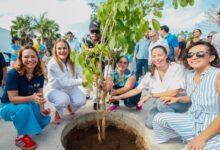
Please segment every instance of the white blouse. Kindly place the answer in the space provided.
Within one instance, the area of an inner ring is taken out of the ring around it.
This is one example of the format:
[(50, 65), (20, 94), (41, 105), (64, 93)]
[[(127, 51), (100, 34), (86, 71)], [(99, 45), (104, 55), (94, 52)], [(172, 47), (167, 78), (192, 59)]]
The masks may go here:
[(156, 93), (165, 92), (170, 90), (181, 89), (185, 89), (186, 85), (185, 78), (186, 80), (186, 72), (183, 66), (174, 62), (170, 62), (169, 67), (164, 76), (162, 80), (162, 82), (159, 76), (158, 70), (155, 69), (155, 71), (154, 76), (151, 77), (149, 72), (144, 76), (139, 85), (137, 88), (141, 89), (146, 89), (151, 93)]
[(62, 71), (57, 63), (53, 57), (49, 62), (48, 65), (47, 70), (48, 68), (48, 80), (47, 89), (58, 89), (63, 90), (68, 89), (66, 90), (73, 88), (73, 86), (77, 86), (82, 84), (82, 79), (79, 77), (82, 77), (82, 70), (78, 67), (75, 68), (75, 72), (74, 76), (71, 75), (71, 71), (70, 66), (68, 63), (64, 69), (64, 71)]

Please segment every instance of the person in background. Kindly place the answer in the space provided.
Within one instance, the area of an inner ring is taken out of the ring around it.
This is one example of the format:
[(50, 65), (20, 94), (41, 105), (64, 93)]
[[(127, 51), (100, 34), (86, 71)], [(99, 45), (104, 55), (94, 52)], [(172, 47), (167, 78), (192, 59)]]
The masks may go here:
[(192, 44), (199, 41), (202, 41), (201, 37), (202, 33), (201, 29), (194, 29), (193, 33), (193, 37), (192, 40), (188, 41), (186, 47), (187, 48)]
[(153, 122), (154, 132), (155, 138), (158, 143), (163, 143), (175, 138), (180, 138), (184, 141), (188, 143), (185, 149), (190, 150), (216, 150), (220, 148), (220, 103), (219, 99), (220, 91), (220, 61), (216, 49), (209, 43), (204, 41), (200, 41), (192, 44), (186, 50), (186, 56), (184, 59), (184, 65), (192, 71), (187, 74), (186, 82), (186, 86), (187, 96), (181, 96), (163, 97), (163, 102), (169, 105), (178, 102), (186, 103), (193, 102), (187, 113), (178, 113), (172, 112), (160, 113), (155, 116)]
[(42, 60), (45, 55), (46, 49), (47, 49), (45, 45), (44, 44), (44, 40), (42, 38), (38, 38), (37, 40), (39, 44), (39, 49), (38, 50), (39, 56), (41, 59)]
[[(219, 56), (220, 56), (220, 32), (217, 33), (213, 35), (211, 44), (215, 47), (217, 51)], [(220, 10), (217, 14), (216, 21), (219, 26), (220, 26)]]
[(33, 44), (33, 47), (38, 51), (39, 50), (40, 42), (40, 38), (38, 38), (35, 34), (33, 38), (33, 40), (32, 38), (28, 43), (32, 41), (31, 40), (32, 40)]
[(18, 53), (21, 48), (20, 41), (18, 37), (13, 37), (12, 40), (12, 44), (10, 46), (11, 55), (10, 64), (11, 67), (14, 67), (15, 63), (16, 62)]
[(46, 102), (43, 96), (43, 89), (44, 81), (43, 70), (41, 66), (41, 62), (37, 52), (33, 47), (25, 46), (20, 51), (15, 65), (13, 69), (9, 70), (6, 79), (6, 85), (3, 96), (1, 101), (4, 105), (0, 112), (2, 118), (7, 121), (12, 121), (18, 133), (18, 135), (15, 141), (15, 145), (24, 150), (31, 150), (36, 148), (37, 146), (36, 142), (29, 136), (32, 135), (41, 134), (43, 128), (49, 124), (51, 119), (49, 115), (50, 111), (49, 109), (44, 109), (44, 103)]
[(183, 36), (179, 35), (178, 38), (179, 45), (180, 51), (180, 53), (178, 59), (179, 63), (183, 62), (182, 61), (182, 60), (184, 53), (185, 47), (186, 49), (186, 44), (185, 40)]
[(55, 42), (53, 52), (53, 57), (49, 62), (47, 66), (48, 78), (48, 82), (47, 86), (45, 90), (45, 96), (48, 100), (48, 101), (52, 103), (56, 110), (54, 117), (54, 120), (58, 125), (61, 121), (61, 116), (63, 115), (64, 107), (65, 109), (66, 107), (70, 114), (74, 114), (75, 110), (76, 111), (82, 106), (86, 103), (86, 98), (84, 88), (81, 86), (87, 84), (86, 80), (80, 78), (80, 73), (82, 76), (82, 71), (81, 69), (76, 67), (74, 63), (70, 61), (70, 56), (71, 50), (69, 45), (68, 42), (62, 39), (59, 39)]
[(166, 39), (169, 46), (169, 57), (167, 57), (171, 60), (169, 61), (174, 61), (178, 60), (178, 57), (180, 53), (179, 45), (178, 40), (176, 36), (170, 33), (169, 32), (169, 27), (165, 25), (163, 26), (161, 26), (159, 32), (160, 36), (165, 39)]
[(73, 34), (72, 32), (67, 32), (67, 34), (66, 35), (68, 44), (70, 45), (71, 51), (74, 50), (75, 50), (79, 52), (81, 51), (80, 44), (78, 40)]
[[(100, 23), (98, 21), (94, 20), (90, 22), (89, 29), (90, 34), (87, 34), (82, 40), (83, 42), (82, 47), (86, 47), (85, 48), (92, 51), (95, 46), (96, 45), (100, 43), (101, 38), (100, 27)], [(90, 99), (90, 91), (88, 88), (87, 92), (86, 99)], [(105, 66), (105, 62), (103, 59), (102, 64), (102, 71), (104, 71)], [(96, 109), (98, 105), (98, 107), (100, 106), (95, 103), (97, 102), (94, 102), (93, 107), (95, 109)], [(97, 58), (100, 56), (97, 55), (95, 55), (91, 57)], [(88, 59), (90, 59), (89, 56)]]
[(217, 33), (217, 31), (211, 31), (207, 36), (207, 42), (211, 43), (212, 41), (212, 39), (213, 35)]
[(150, 31), (149, 32), (149, 36), (151, 41), (148, 50), (149, 48), (149, 53), (148, 62), (149, 66), (151, 66), (152, 60), (151, 52), (153, 48), (154, 47), (160, 45), (165, 47), (167, 51), (168, 55), (169, 53), (169, 48), (168, 44), (166, 40), (162, 38), (159, 38), (159, 35), (157, 31), (153, 30), (152, 30)]
[(136, 43), (135, 48), (133, 59), (133, 60), (136, 64), (136, 71), (135, 76), (136, 74), (136, 80), (138, 81), (140, 76), (141, 76), (143, 72), (142, 69), (143, 67), (144, 69), (144, 73), (145, 75), (148, 70), (148, 64), (149, 52), (149, 48), (148, 50), (151, 41), (150, 40), (148, 34), (149, 33), (148, 31), (144, 33), (144, 37), (138, 42)]
[(0, 86), (5, 86), (6, 82), (5, 83), (5, 78), (7, 74), (7, 66), (3, 55), (0, 51)]

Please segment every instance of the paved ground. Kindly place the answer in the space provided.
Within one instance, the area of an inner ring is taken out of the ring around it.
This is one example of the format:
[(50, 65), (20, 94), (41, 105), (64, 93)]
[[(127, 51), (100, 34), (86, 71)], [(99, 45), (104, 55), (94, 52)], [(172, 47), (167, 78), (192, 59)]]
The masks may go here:
[[(70, 123), (73, 118), (81, 115), (87, 113), (94, 113), (93, 107), (92, 106), (93, 102), (92, 100), (88, 100), (85, 106), (83, 106), (80, 110), (76, 112), (75, 116), (66, 115), (64, 116), (62, 124), (58, 125), (57, 125), (52, 122), (48, 125), (40, 135), (37, 135), (33, 137), (36, 141), (38, 143), (38, 147), (37, 150), (64, 150), (64, 149), (61, 143), (61, 134), (65, 126), (69, 123)], [(121, 105), (121, 109), (117, 111), (111, 113), (117, 113), (117, 115), (125, 116), (126, 115), (133, 118), (139, 122), (143, 128), (142, 130), (144, 131), (149, 142), (150, 148), (150, 150), (178, 150), (182, 148), (183, 144), (180, 142), (172, 142), (165, 144), (157, 144), (154, 139), (152, 130), (148, 129), (149, 128), (144, 127), (144, 121), (146, 117), (146, 111), (149, 105), (146, 102), (143, 106), (143, 110), (141, 112), (137, 112), (135, 109), (131, 109), (124, 107), (126, 106)], [(0, 120), (0, 133), (1, 137), (0, 142), (0, 150), (18, 150), (18, 149), (14, 144), (14, 140), (16, 136), (16, 131), (14, 127), (12, 122), (6, 122), (2, 120)], [(47, 103), (47, 107), (52, 108), (50, 109), (54, 110), (51, 104)]]

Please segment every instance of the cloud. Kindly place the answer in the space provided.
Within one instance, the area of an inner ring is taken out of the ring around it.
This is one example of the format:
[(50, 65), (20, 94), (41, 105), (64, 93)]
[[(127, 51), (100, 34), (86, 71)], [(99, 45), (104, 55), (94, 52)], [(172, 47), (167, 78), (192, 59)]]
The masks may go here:
[(192, 28), (197, 24), (205, 20), (204, 14), (205, 13), (201, 11), (201, 3), (197, 3), (192, 7), (189, 6), (185, 8), (180, 8), (176, 10), (172, 7), (165, 9), (163, 14), (163, 18), (160, 20), (161, 24), (165, 24), (169, 26), (172, 29), (187, 29)]
[(36, 0), (38, 1), (32, 0), (10, 0), (4, 1), (6, 0), (0, 0), (0, 18), (1, 22), (0, 23), (0, 27), (7, 28), (5, 29), (10, 29), (11, 23), (11, 21), (15, 19), (16, 16), (21, 15), (27, 15), (38, 16), (44, 12), (47, 12), (47, 17), (54, 20), (60, 25), (61, 33), (64, 33), (71, 29), (71, 25), (76, 24), (83, 23), (89, 20), (90, 18), (91, 9), (90, 8), (85, 0)]

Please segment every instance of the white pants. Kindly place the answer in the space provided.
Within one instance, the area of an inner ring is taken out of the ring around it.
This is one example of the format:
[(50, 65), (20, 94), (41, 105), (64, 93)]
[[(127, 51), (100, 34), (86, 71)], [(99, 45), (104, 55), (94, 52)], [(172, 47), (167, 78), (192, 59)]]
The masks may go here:
[(75, 86), (73, 89), (69, 90), (60, 90), (52, 89), (45, 93), (47, 94), (45, 95), (49, 102), (51, 102), (56, 109), (58, 111), (59, 115), (63, 115), (64, 108), (66, 108), (69, 104), (72, 107), (74, 112), (78, 110), (81, 106), (85, 105), (86, 102), (86, 98), (84, 90), (82, 86)]

